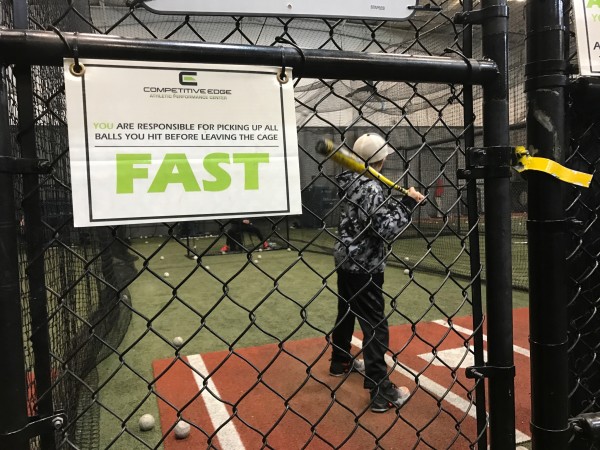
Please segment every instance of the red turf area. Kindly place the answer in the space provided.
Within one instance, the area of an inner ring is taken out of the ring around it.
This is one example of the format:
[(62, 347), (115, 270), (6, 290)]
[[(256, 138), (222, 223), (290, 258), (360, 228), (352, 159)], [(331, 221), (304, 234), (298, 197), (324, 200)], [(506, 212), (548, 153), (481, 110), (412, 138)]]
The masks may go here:
[[(184, 419), (193, 424), (190, 436), (184, 440), (176, 440), (171, 432), (165, 440), (165, 450), (218, 448), (224, 450), (271, 448), (276, 449), (328, 449), (340, 447), (347, 449), (467, 449), (475, 439), (474, 404), (468, 414), (468, 393), (474, 382), (465, 378), (463, 368), (453, 371), (444, 365), (431, 363), (433, 347), (437, 351), (465, 348), (464, 336), (436, 323), (419, 323), (414, 330), (408, 325), (391, 327), (391, 348), (400, 350), (398, 359), (418, 376), (418, 381), (406, 371), (394, 371), (390, 377), (396, 384), (408, 386), (414, 394), (399, 411), (391, 410), (381, 415), (368, 411), (368, 393), (363, 388), (361, 375), (352, 373), (347, 379), (331, 377), (328, 373), (330, 352), (324, 338), (287, 342), (282, 349), (275, 345), (237, 349), (235, 353), (225, 351), (189, 356), (185, 362), (172, 359), (157, 360), (153, 363), (159, 396), (160, 424), (165, 435), (175, 423), (178, 409)], [(529, 418), (529, 357), (516, 353), (517, 376), (516, 380), (517, 428), (527, 434)], [(528, 310), (515, 310), (515, 345), (528, 349)], [(455, 319), (454, 324), (471, 329), (471, 317)], [(196, 377), (189, 364), (197, 364), (199, 360), (204, 366)], [(445, 392), (451, 387), (450, 396)]]

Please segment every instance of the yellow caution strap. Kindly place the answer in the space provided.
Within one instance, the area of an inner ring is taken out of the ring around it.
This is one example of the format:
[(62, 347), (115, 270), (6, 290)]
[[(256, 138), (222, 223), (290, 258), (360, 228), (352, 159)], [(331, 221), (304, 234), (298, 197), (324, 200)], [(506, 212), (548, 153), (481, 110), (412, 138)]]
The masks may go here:
[(530, 156), (525, 147), (521, 146), (515, 147), (516, 163), (513, 167), (516, 171), (521, 172), (531, 170), (544, 172), (557, 178), (564, 182), (588, 188), (592, 179), (592, 175), (567, 168), (552, 160), (545, 158)]

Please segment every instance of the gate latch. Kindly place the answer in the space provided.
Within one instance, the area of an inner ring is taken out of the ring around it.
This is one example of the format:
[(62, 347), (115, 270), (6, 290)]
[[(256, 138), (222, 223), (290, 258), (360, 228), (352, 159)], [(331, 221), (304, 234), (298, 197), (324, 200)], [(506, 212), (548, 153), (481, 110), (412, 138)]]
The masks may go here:
[(500, 178), (509, 178), (511, 175), (511, 167), (513, 147), (503, 146), (492, 146), (482, 148), (474, 147), (468, 148), (466, 152), (466, 169), (459, 169), (457, 172), (458, 178), (465, 179)]
[(502, 367), (485, 365), (483, 366), (470, 366), (465, 369), (466, 377), (470, 379), (497, 378), (505, 377), (506, 378), (514, 378), (516, 373), (514, 364), (513, 366)]
[(8, 156), (0, 156), (0, 173), (21, 174), (40, 174), (51, 173), (52, 167), (49, 161), (44, 159), (30, 158), (20, 158)]
[[(31, 439), (31, 438), (62, 429), (66, 423), (67, 416), (64, 411), (57, 411), (54, 415), (42, 418), (38, 416), (29, 417), (30, 421), (24, 428), (4, 434), (0, 434), (0, 444), (4, 443), (9, 444), (16, 438), (25, 439)], [(1, 448), (10, 448), (12, 447), (7, 447), (0, 445)]]
[(573, 429), (577, 434), (581, 434), (586, 438), (596, 441), (600, 441), (600, 412), (592, 412), (590, 413), (584, 413), (580, 414), (571, 420), (570, 423)]

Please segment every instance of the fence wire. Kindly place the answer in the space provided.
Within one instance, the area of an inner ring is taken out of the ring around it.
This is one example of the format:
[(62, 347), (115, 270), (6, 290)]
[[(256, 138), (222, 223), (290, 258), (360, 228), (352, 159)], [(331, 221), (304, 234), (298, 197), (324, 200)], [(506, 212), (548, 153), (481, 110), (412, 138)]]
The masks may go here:
[[(598, 95), (598, 87), (594, 80), (577, 79), (573, 76), (569, 98), (569, 124), (571, 132), (570, 146), (566, 161), (569, 167), (594, 175), (589, 189), (583, 190), (571, 189), (566, 197), (566, 216), (575, 220), (570, 230), (570, 239), (567, 258), (569, 279), (568, 330), (569, 339), (570, 405), (569, 417), (573, 419), (583, 413), (597, 413), (600, 409), (600, 368), (598, 361), (600, 336), (598, 332), (598, 303), (600, 298), (598, 264), (600, 255), (598, 214), (600, 209), (600, 185), (596, 176), (600, 167), (598, 148), (600, 133), (600, 117), (596, 108), (592, 106)], [(574, 433), (570, 443), (571, 449), (599, 449), (599, 444), (580, 433)], [(576, 69), (577, 61), (573, 13), (571, 9), (571, 19), (570, 62)]]
[[(50, 441), (34, 439), (30, 448), (124, 449), (173, 448), (173, 428), (182, 421), (190, 423), (196, 448), (243, 448), (229, 440), (232, 427), (260, 448), (356, 448), (355, 439), (367, 439), (371, 448), (478, 448), (480, 439), (473, 420), (477, 381), (466, 379), (462, 367), (473, 358), (473, 333), (455, 326), (456, 317), (472, 315), (470, 259), (465, 186), (455, 172), (464, 166), (464, 130), (472, 127), (481, 145), (481, 92), (476, 88), (475, 117), (463, 123), (463, 86), (340, 80), (298, 80), (295, 86), (303, 212), (297, 217), (254, 219), (259, 236), (239, 235), (227, 220), (92, 228), (73, 228), (64, 83), (60, 68), (32, 67), (31, 118), (17, 111), (17, 102), (29, 101), (13, 80), (11, 115), (16, 155), (33, 133), (37, 156), (51, 161), (53, 173), (41, 177), (33, 190), (14, 186), (20, 205), (23, 310), (30, 406), (32, 415), (50, 397), (54, 410), (66, 410), (69, 422)], [(390, 179), (425, 192), (431, 201), (416, 210), (411, 224), (392, 246), (385, 293), (387, 319), (407, 332), (389, 350), (391, 368), (410, 381), (412, 393), (406, 407), (378, 422), (369, 414), (365, 397), (349, 388), (350, 376), (332, 382), (322, 368), (328, 366), (336, 291), (331, 251), (336, 240), (340, 205), (336, 177), (341, 170), (315, 153), (315, 142), (324, 136), (350, 148), (357, 137), (369, 130), (383, 134), (396, 149), (382, 173)], [(30, 29), (86, 32), (158, 39), (276, 46), (284, 39), (304, 48), (446, 56), (462, 52), (462, 30), (452, 20), (463, 6), (455, 1), (439, 1), (403, 22), (323, 19), (156, 15), (134, 2), (41, 0), (28, 4)], [(522, 31), (511, 32), (512, 58), (510, 62), (511, 110), (511, 144), (522, 145), (525, 108), (522, 91), (524, 59)], [(513, 178), (513, 262), (515, 288), (527, 289), (527, 264), (525, 223), (526, 191), (523, 179)], [(32, 323), (29, 267), (42, 259), (47, 319)], [(184, 371), (199, 385), (190, 396), (179, 397), (164, 387), (173, 373)], [(29, 220), (40, 207), (43, 247), (27, 250)], [(33, 351), (46, 328), (49, 333), (50, 368), (45, 375)], [(200, 402), (221, 410), (222, 417), (209, 424), (193, 412)], [(142, 432), (137, 421), (146, 412), (159, 420), (153, 430)], [(514, 6), (510, 30), (524, 30), (521, 6)], [(248, 414), (248, 403), (262, 402), (270, 420)], [(442, 357), (442, 347), (451, 339), (459, 350), (457, 359)], [(423, 323), (436, 319), (443, 333), (433, 336)], [(3, 26), (12, 27), (11, 10), (3, 3)], [(246, 349), (261, 345), (268, 349), (262, 360)], [(420, 348), (420, 360), (408, 362), (407, 348)], [(308, 354), (296, 342), (307, 338), (315, 350)], [(429, 380), (431, 372), (442, 372), (443, 386)], [(479, 211), (483, 213), (483, 185), (479, 185)], [(235, 386), (222, 392), (221, 378)], [(477, 37), (474, 57), (482, 57)], [(395, 430), (401, 430), (402, 444), (397, 444)], [(479, 229), (485, 233), (485, 221), (480, 218)], [(292, 442), (292, 429), (301, 437)], [(50, 389), (36, 389), (40, 381)]]

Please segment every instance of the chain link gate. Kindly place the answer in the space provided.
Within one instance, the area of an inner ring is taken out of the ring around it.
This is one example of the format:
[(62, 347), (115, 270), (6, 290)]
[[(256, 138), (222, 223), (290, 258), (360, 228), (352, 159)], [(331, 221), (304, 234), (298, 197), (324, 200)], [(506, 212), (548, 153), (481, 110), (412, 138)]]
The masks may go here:
[(568, 386), (567, 397), (569, 438), (569, 448), (575, 450), (594, 450), (600, 448), (598, 437), (598, 420), (600, 384), (598, 378), (599, 369), (597, 361), (599, 341), (596, 310), (598, 303), (598, 223), (597, 218), (600, 201), (598, 197), (598, 128), (599, 120), (597, 108), (591, 108), (599, 99), (598, 83), (594, 78), (576, 77), (578, 73), (573, 6), (569, 5), (571, 9), (566, 9), (564, 20), (569, 26), (570, 36), (564, 40), (568, 50), (563, 57), (568, 64), (569, 84), (566, 93), (567, 114), (566, 123), (570, 138), (564, 156), (568, 166), (594, 175), (590, 188), (582, 191), (571, 188), (564, 193), (565, 215), (570, 224), (566, 232), (567, 251), (566, 270), (567, 285), (566, 308), (568, 320), (567, 324)]
[[(1, 378), (2, 422), (0, 440), (15, 449), (174, 448), (173, 429), (180, 420), (190, 423), (196, 448), (284, 448), (282, 442), (294, 442), (299, 448), (357, 448), (355, 438), (373, 448), (487, 448), (489, 426), (492, 449), (508, 448), (515, 441), (510, 280), (511, 245), (499, 236), (523, 236), (522, 182), (513, 180), (520, 194), (510, 197), (509, 180), (484, 171), (485, 181), (456, 171), (464, 167), (467, 147), (499, 147), (509, 145), (507, 75), (518, 79), (523, 67), (519, 60), (506, 61), (507, 8), (484, 0), (472, 14), (455, 15), (473, 9), (471, 2), (441, 1), (418, 7), (408, 22), (250, 17), (159, 16), (146, 10), (136, 1), (14, 1), (13, 6), (3, 3), (0, 42), (7, 67), (3, 74), (3, 144), (1, 159), (3, 250), (2, 342), (11, 361)], [(228, 221), (197, 222), (78, 229), (72, 226), (64, 84), (60, 64), (76, 50), (80, 57), (279, 65), (282, 52), (295, 75), (303, 208), (302, 216), (255, 220), (271, 250), (258, 253), (262, 240), (243, 237), (241, 253), (222, 255), (220, 250), (232, 233)], [(387, 318), (403, 333), (390, 349), (390, 372), (410, 382), (411, 396), (405, 407), (380, 419), (368, 412), (367, 400), (350, 377), (332, 381), (321, 368), (328, 365), (336, 291), (331, 254), (339, 212), (337, 168), (314, 152), (317, 139), (326, 136), (349, 147), (365, 131), (379, 131), (397, 149), (382, 173), (405, 186), (416, 186), (430, 195), (428, 203), (414, 212), (412, 223), (393, 245), (386, 285)], [(494, 370), (484, 367), (481, 278), (487, 281), (488, 361)], [(511, 140), (520, 144), (524, 105), (511, 111)], [(185, 398), (176, 398), (172, 391), (187, 391), (183, 381), (167, 378), (183, 371), (197, 388)], [(153, 430), (141, 433), (137, 419), (150, 411), (159, 421)], [(527, 273), (524, 247), (512, 244), (518, 273)], [(262, 403), (261, 414), (272, 413), (269, 420), (249, 414), (248, 399)], [(452, 364), (442, 354), (451, 339), (461, 351)], [(490, 419), (486, 417), (484, 379), (489, 378)], [(410, 346), (418, 346), (423, 352), (408, 362)], [(480, 244), (486, 248), (485, 273), (479, 260)], [(209, 422), (211, 404), (224, 415)], [(303, 345), (315, 345), (313, 354), (304, 355)], [(266, 357), (251, 356), (261, 348), (269, 349)], [(469, 379), (462, 367), (473, 358)], [(292, 386), (280, 386), (282, 377), (295, 380)], [(288, 371), (270, 372), (283, 361)], [(239, 440), (230, 441), (232, 428), (238, 429)], [(203, 408), (204, 418), (194, 415), (193, 408)], [(525, 275), (514, 286), (527, 288)], [(428, 328), (437, 319), (438, 335)], [(183, 337), (183, 345), (172, 343), (175, 336)], [(303, 438), (291, 441), (292, 429)], [(462, 316), (473, 316), (466, 327)], [(227, 49), (209, 43), (232, 44)], [(473, 31), (484, 40), (470, 39)]]

